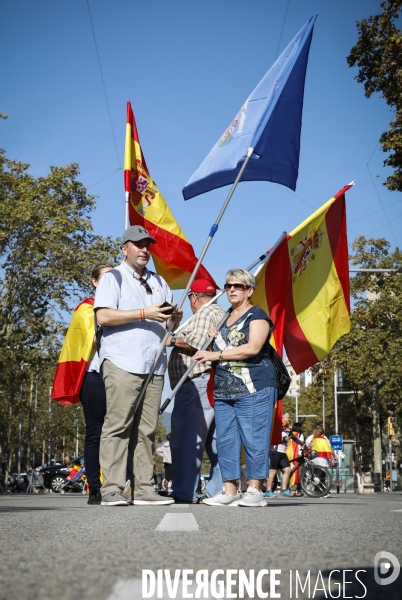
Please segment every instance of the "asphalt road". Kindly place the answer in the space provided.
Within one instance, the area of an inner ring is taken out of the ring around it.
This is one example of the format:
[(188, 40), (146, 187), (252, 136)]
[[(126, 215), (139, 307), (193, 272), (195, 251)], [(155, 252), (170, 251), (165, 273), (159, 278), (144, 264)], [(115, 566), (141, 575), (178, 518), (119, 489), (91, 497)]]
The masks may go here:
[[(356, 496), (344, 493), (329, 499), (273, 499), (266, 508), (253, 509), (208, 507), (204, 505), (188, 506), (145, 507), (139, 506), (115, 507), (87, 506), (85, 497), (78, 494), (0, 495), (0, 600), (136, 600), (142, 598), (141, 586), (143, 570), (151, 570), (149, 582), (158, 569), (169, 570), (173, 579), (176, 570), (191, 569), (194, 580), (196, 571), (208, 568), (209, 598), (219, 596), (219, 585), (212, 584), (213, 577), (222, 578), (215, 571), (221, 569), (224, 577), (231, 577), (227, 570), (243, 570), (249, 580), (261, 575), (261, 589), (256, 587), (255, 598), (269, 590), (269, 597), (294, 598), (331, 598), (329, 588), (333, 597), (399, 600), (402, 596), (402, 572), (392, 584), (382, 586), (374, 581), (374, 556), (381, 551), (391, 552), (402, 563), (402, 493)], [(178, 590), (173, 597), (181, 599), (186, 575), (181, 572)], [(394, 572), (392, 566), (380, 575), (382, 583)], [(270, 588), (270, 576), (277, 580), (277, 586)], [(231, 597), (237, 597), (237, 588), (234, 584)], [(230, 597), (230, 588), (220, 598)], [(196, 590), (189, 587), (188, 598)], [(169, 598), (166, 591), (158, 597)]]

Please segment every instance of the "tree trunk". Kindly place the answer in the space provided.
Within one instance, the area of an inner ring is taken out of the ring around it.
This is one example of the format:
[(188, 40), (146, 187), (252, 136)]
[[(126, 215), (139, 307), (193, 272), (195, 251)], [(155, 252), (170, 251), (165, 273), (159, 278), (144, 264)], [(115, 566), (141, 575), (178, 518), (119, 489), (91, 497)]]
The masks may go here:
[(379, 394), (377, 386), (373, 386), (371, 393), (372, 397), (372, 406), (373, 438), (374, 453), (374, 457), (373, 472), (382, 474), (382, 451), (381, 434), (380, 417)]
[(358, 392), (354, 392), (355, 404), (355, 438), (356, 442), (355, 446), (354, 483), (354, 492), (357, 493), (359, 492), (359, 487), (358, 482), (361, 481), (362, 474), (361, 453), (360, 426), (360, 405)]

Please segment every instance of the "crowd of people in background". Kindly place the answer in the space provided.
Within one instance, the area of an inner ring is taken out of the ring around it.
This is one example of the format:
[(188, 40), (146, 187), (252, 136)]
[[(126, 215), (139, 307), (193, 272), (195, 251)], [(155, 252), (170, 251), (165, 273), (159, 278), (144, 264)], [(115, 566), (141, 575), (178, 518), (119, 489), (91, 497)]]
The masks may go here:
[[(304, 439), (298, 422), (290, 428), (290, 415), (286, 411), (282, 417), (282, 442), (270, 447), (272, 419), (278, 395), (277, 375), (271, 356), (269, 340), (274, 326), (267, 313), (251, 303), (257, 279), (243, 268), (228, 271), (224, 287), (231, 307), (226, 313), (214, 300), (216, 286), (206, 279), (195, 279), (189, 291), (188, 297), (193, 318), (175, 335), (183, 315), (174, 305), (172, 292), (162, 277), (146, 268), (150, 258), (150, 245), (157, 243), (142, 226), (131, 226), (124, 233), (122, 241), (123, 262), (115, 267), (109, 264), (97, 265), (90, 276), (95, 290), (93, 347), (80, 393), (86, 427), (84, 454), (89, 493), (88, 503), (106, 506), (141, 505), (166, 505), (174, 503), (203, 503), (208, 506), (263, 507), (273, 497), (279, 469), (282, 473), (280, 496), (291, 497), (301, 494), (297, 473), (291, 473), (291, 462), (297, 463)], [(155, 449), (155, 435), (166, 366), (173, 390), (195, 360), (195, 365), (176, 394), (171, 423), (171, 432), (164, 443)], [(334, 458), (322, 428), (316, 428), (306, 442), (317, 451), (319, 465)], [(163, 495), (155, 488), (154, 451), (162, 457), (167, 485)], [(199, 493), (200, 472), (205, 450), (209, 459), (210, 470), (203, 499)], [(165, 346), (172, 348), (168, 366), (166, 349), (159, 355), (153, 375), (149, 376), (168, 325), (172, 329)], [(242, 474), (240, 460), (242, 449), (246, 464), (247, 488), (243, 494), (238, 485)], [(202, 349), (208, 340), (212, 340), (207, 349)]]

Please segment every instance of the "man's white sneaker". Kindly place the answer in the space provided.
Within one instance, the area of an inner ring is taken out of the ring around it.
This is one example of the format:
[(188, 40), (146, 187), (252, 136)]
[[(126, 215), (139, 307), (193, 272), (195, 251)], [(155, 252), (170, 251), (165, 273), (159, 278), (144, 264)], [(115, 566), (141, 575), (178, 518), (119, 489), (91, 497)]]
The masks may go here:
[(254, 487), (248, 487), (247, 491), (244, 495), (242, 499), (238, 503), (238, 507), (264, 507), (268, 504), (263, 493), (257, 489), (253, 486)]
[(122, 495), (126, 500), (130, 500), (131, 498), (131, 484), (130, 480), (127, 480), (125, 486), (123, 493), (122, 491)]
[(237, 506), (238, 502), (241, 498), (241, 494), (237, 493), (236, 495), (232, 495), (227, 493), (223, 490), (211, 498), (204, 498), (202, 503), (211, 506)]

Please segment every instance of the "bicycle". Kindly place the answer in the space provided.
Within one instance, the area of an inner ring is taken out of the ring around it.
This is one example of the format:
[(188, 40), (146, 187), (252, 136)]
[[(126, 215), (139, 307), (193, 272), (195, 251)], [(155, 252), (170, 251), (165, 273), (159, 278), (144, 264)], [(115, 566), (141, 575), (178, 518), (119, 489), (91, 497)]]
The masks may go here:
[(301, 456), (296, 457), (289, 462), (298, 463), (291, 471), (291, 476), (299, 469), (301, 489), (307, 496), (316, 498), (325, 496), (329, 493), (332, 486), (332, 478), (328, 468), (313, 463), (313, 459), (317, 457), (318, 455), (317, 451), (309, 449), (304, 443)]

